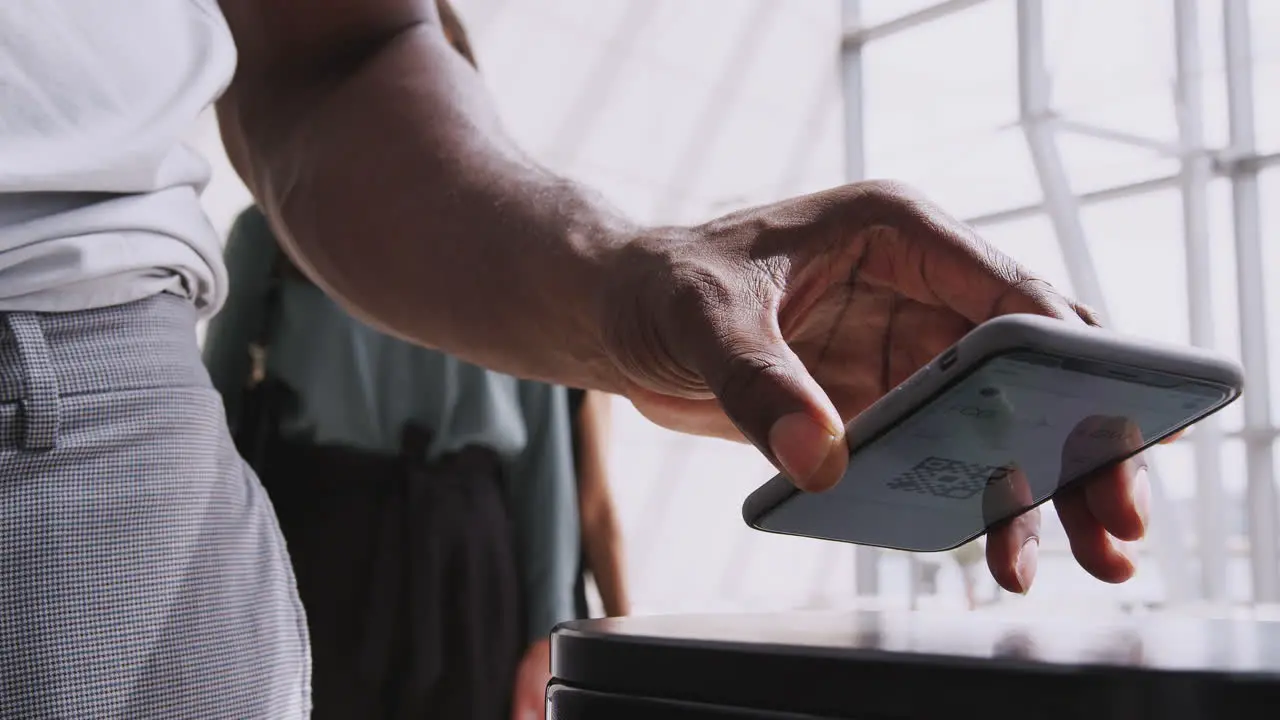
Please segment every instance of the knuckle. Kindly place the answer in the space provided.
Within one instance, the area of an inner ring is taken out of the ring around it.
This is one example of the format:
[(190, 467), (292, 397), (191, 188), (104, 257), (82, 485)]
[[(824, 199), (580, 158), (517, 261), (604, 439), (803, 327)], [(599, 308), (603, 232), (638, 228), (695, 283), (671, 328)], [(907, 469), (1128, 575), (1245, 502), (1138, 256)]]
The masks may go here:
[(1005, 286), (992, 309), (992, 316), (1009, 312), (1013, 308), (1023, 308), (1026, 300), (1031, 301), (1037, 312), (1060, 319), (1068, 319), (1074, 312), (1069, 302), (1050, 282), (1034, 274), (1015, 260), (992, 249), (990, 269), (1002, 282)]
[[(917, 227), (921, 237), (935, 238), (952, 237), (957, 235), (956, 229), (960, 224), (948, 215), (922, 192), (915, 187), (899, 181), (878, 181), (877, 186), (869, 192), (868, 197), (876, 214), (892, 224), (908, 228)], [(959, 233), (967, 240), (972, 232)]]
[(926, 202), (922, 193), (914, 187), (902, 181), (885, 179), (868, 181), (861, 185), (867, 199), (883, 203), (889, 206), (907, 207)]
[(1026, 295), (1037, 299), (1048, 300), (1057, 299), (1059, 294), (1054, 286), (1048, 281), (1032, 274), (1010, 259), (1014, 266), (1010, 271), (1011, 288)]
[(717, 396), (730, 398), (749, 394), (758, 387), (760, 382), (781, 369), (781, 364), (778, 358), (744, 342), (735, 342), (731, 340), (727, 342), (728, 360), (726, 368), (719, 386), (713, 389)]
[(980, 255), (983, 264), (990, 269), (992, 273), (1014, 289), (1021, 290), (1030, 289), (1037, 282), (1037, 278), (1013, 258), (985, 240), (975, 237), (972, 244)]
[(1089, 305), (1078, 302), (1074, 302), (1073, 307), (1078, 315), (1088, 324), (1097, 327), (1101, 327), (1103, 323), (1099, 311)]

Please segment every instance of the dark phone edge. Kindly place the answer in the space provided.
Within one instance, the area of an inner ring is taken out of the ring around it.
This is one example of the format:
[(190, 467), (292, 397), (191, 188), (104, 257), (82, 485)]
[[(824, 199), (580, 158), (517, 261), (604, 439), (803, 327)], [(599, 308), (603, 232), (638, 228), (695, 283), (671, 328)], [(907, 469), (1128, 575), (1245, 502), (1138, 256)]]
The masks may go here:
[[(1228, 368), (1232, 377), (1228, 379), (1189, 376), (1182, 372), (1172, 372), (1156, 368), (1149, 369), (1180, 377), (1192, 382), (1213, 385), (1227, 394), (1217, 405), (1173, 428), (1129, 454), (1101, 464), (1085, 472), (1027, 508), (988, 525), (972, 535), (948, 547), (931, 550), (922, 550), (816, 536), (761, 527), (768, 514), (792, 497), (801, 493), (785, 476), (779, 474), (752, 492), (743, 502), (742, 511), (744, 522), (753, 529), (773, 534), (821, 539), (857, 545), (910, 552), (945, 552), (959, 547), (987, 533), (995, 524), (1027, 512), (1047, 502), (1064, 489), (1084, 480), (1105, 467), (1128, 460), (1157, 445), (1166, 438), (1219, 412), (1232, 404), (1242, 395), (1243, 377), (1238, 367), (1232, 362)], [(969, 377), (980, 368), (1000, 356), (1022, 352), (1050, 353), (1064, 358), (1098, 362), (1096, 358), (1084, 357), (1039, 345), (1033, 340), (1022, 344), (1012, 344), (978, 354), (965, 372), (948, 379), (906, 412), (900, 414), (891, 422), (849, 447), (850, 456), (899, 426), (903, 421), (931, 403), (948, 390)], [(970, 344), (983, 345), (988, 339), (980, 336), (980, 330), (976, 330), (920, 369), (917, 375), (933, 372), (941, 360)], [(1108, 364), (1125, 365), (1121, 360), (1105, 360)], [(901, 387), (918, 380), (913, 375)], [(874, 403), (863, 415), (877, 408)]]

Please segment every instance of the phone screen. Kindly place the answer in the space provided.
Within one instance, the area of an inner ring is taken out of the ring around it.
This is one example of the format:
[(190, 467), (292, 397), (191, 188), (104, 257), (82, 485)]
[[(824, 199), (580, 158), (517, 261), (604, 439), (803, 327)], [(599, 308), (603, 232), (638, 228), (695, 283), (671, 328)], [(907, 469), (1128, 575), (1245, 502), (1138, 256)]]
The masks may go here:
[(1204, 382), (1020, 351), (988, 360), (876, 439), (854, 452), (841, 483), (823, 494), (796, 494), (769, 513), (760, 525), (765, 529), (909, 550), (941, 550), (955, 546), (1049, 498), (1063, 486), (1132, 455), (1189, 422), (1223, 405), (1232, 396), (1228, 389)]

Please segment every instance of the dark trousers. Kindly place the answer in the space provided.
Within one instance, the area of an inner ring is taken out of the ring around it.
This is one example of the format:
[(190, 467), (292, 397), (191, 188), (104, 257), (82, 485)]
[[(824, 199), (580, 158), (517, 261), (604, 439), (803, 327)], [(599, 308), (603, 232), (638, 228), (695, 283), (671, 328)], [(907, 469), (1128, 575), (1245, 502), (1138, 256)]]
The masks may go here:
[(470, 448), (431, 464), (421, 461), (423, 439), (407, 443), (404, 457), (390, 458), (350, 450), (274, 442), (264, 458), (261, 477), (274, 505), (291, 557), (312, 638), (314, 719), (357, 719), (508, 720), (514, 672), (522, 649), (517, 574), (510, 523), (500, 484), (500, 464), (492, 451)]

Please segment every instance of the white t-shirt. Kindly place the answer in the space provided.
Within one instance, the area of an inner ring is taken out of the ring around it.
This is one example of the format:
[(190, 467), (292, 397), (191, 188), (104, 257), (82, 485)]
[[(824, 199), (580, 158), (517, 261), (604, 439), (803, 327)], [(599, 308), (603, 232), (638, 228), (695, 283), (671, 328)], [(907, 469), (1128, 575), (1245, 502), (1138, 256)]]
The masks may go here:
[(236, 58), (233, 40), (214, 0), (0, 0), (0, 311), (71, 311), (114, 305), (169, 291), (190, 298), (206, 316), (222, 304), (227, 282), (218, 239), (198, 200), (210, 176), (209, 165), (181, 140), (199, 114), (217, 98), (233, 76)]

